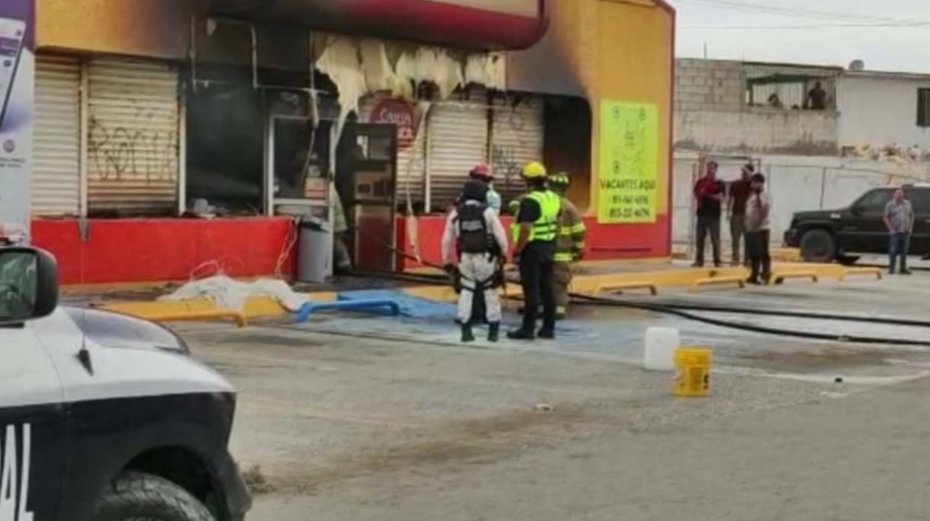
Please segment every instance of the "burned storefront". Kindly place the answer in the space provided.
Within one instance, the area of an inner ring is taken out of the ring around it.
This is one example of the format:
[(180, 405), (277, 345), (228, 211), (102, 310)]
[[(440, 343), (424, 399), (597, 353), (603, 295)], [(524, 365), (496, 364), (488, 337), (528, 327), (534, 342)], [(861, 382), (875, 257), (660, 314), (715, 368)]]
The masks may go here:
[[(369, 269), (403, 269), (417, 263), (390, 249), (430, 259), (437, 253), (442, 214), (457, 195), (466, 174), (475, 164), (488, 163), (495, 173), (497, 188), (507, 200), (521, 192), (520, 167), (529, 161), (544, 160), (554, 168), (575, 172), (574, 198), (596, 218), (597, 127), (599, 98), (647, 98), (665, 111), (669, 109), (670, 71), (638, 59), (619, 60), (628, 69), (648, 67), (627, 85), (617, 87), (621, 73), (594, 71), (606, 67), (604, 47), (624, 38), (631, 40), (615, 49), (670, 58), (671, 15), (662, 4), (585, 1), (569, 6), (545, 0), (408, 0), (341, 3), (319, 0), (164, 2), (157, 7), (142, 1), (84, 0), (100, 19), (94, 37), (78, 26), (63, 31), (55, 21), (72, 1), (40, 0), (37, 88), (46, 126), (36, 144), (41, 167), (34, 179), (33, 211), (37, 242), (47, 242), (66, 263), (79, 263), (73, 282), (186, 279), (191, 269), (209, 261), (230, 275), (292, 275), (296, 217), (312, 216), (333, 228), (341, 212), (349, 229), (348, 242), (356, 264)], [(595, 41), (581, 42), (582, 24), (597, 20), (598, 14), (651, 28), (633, 38), (598, 30)], [(126, 254), (149, 260), (119, 274), (103, 269), (102, 257), (114, 251), (104, 238), (148, 235), (148, 240), (120, 243)], [(631, 247), (605, 236), (602, 257), (665, 254), (661, 237)], [(653, 228), (635, 224), (636, 235), (667, 227), (667, 212), (658, 196)], [(118, 19), (130, 15), (151, 21), (127, 35)], [(666, 187), (667, 165), (657, 164), (658, 194)], [(656, 132), (667, 132), (668, 123), (659, 117)], [(73, 233), (77, 223), (90, 234)], [(172, 252), (170, 259), (159, 259), (159, 252)]]

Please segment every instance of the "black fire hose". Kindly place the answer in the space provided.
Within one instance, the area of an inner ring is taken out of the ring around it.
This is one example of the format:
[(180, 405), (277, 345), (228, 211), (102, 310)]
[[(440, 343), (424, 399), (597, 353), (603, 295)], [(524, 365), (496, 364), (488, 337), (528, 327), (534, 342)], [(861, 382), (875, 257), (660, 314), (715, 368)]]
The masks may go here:
[[(766, 309), (759, 309), (736, 307), (716, 306), (674, 303), (653, 304), (643, 303), (641, 305), (659, 307), (685, 311), (735, 314), (778, 317), (866, 323), (924, 328), (930, 328), (930, 321), (924, 321), (909, 319), (901, 319), (878, 317), (829, 314), (810, 312), (802, 312)], [(620, 301), (613, 299), (604, 299), (613, 302), (620, 302), (634, 304), (639, 304), (642, 302)], [(589, 298), (579, 294), (578, 298)]]
[[(926, 341), (906, 339), (884, 338), (798, 331), (767, 327), (728, 321), (701, 316), (671, 306), (633, 303), (598, 297), (572, 294), (573, 304), (600, 307), (623, 308), (667, 314), (694, 321), (725, 328), (757, 333), (788, 337), (862, 344), (881, 345), (904, 345), (930, 347), (930, 341)], [(886, 320), (873, 317), (858, 317), (842, 316), (844, 321), (858, 321), (882, 324), (897, 325), (894, 320)], [(780, 316), (761, 310), (757, 310), (759, 315)], [(803, 318), (824, 319), (819, 316), (804, 314)], [(922, 323), (921, 327), (930, 327), (930, 324)]]
[[(570, 294), (574, 304), (585, 306), (623, 308), (676, 316), (689, 320), (730, 329), (785, 337), (875, 345), (904, 345), (930, 347), (930, 341), (843, 335), (839, 334), (817, 333), (780, 329), (728, 321), (696, 315), (690, 311), (699, 311), (723, 313), (838, 321), (870, 323), (874, 324), (930, 328), (930, 322), (899, 319), (793, 312), (774, 310), (754, 310), (743, 308), (735, 308), (708, 306), (682, 305), (644, 304), (579, 294)], [(449, 285), (449, 277), (445, 274), (411, 274), (354, 272), (358, 275), (436, 285)], [(443, 267), (413, 256), (394, 247), (382, 242), (383, 245), (397, 254), (416, 261), (425, 266), (441, 270)]]

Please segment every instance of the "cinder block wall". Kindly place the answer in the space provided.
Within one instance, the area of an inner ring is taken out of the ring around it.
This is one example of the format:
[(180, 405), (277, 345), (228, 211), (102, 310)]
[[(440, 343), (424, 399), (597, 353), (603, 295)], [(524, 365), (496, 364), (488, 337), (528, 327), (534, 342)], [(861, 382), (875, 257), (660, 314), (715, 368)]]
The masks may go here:
[(676, 90), (674, 140), (676, 149), (718, 153), (757, 154), (835, 155), (837, 151), (837, 113), (833, 111), (809, 111), (747, 106), (746, 101), (746, 75), (743, 63), (736, 61), (690, 59), (678, 59), (676, 63)]
[(744, 102), (744, 90), (745, 80), (741, 62), (732, 61), (712, 61), (696, 59), (678, 59), (676, 63), (676, 111), (701, 111), (705, 110), (740, 111)]

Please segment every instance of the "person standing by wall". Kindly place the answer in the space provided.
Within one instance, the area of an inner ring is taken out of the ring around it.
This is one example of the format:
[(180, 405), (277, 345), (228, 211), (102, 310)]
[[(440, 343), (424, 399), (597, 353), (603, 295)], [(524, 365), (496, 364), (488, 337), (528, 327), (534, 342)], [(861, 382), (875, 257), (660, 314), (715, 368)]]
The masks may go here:
[(693, 267), (704, 267), (705, 249), (707, 235), (710, 235), (713, 248), (714, 263), (716, 267), (721, 267), (720, 228), (720, 223), (722, 212), (722, 204), (726, 190), (725, 184), (717, 178), (718, 163), (712, 161), (707, 164), (707, 171), (705, 176), (698, 180), (694, 188), (694, 195), (696, 200), (697, 210), (696, 244), (697, 248), (696, 257)]
[[(536, 162), (525, 165), (522, 174), (529, 191), (522, 199), (516, 220), (519, 226), (518, 237), (514, 251), (514, 258), (519, 267), (524, 299), (523, 327), (508, 333), (508, 338), (516, 340), (533, 340), (537, 337), (547, 339), (555, 339), (556, 306), (554, 288), (554, 265), (559, 215), (561, 211), (561, 198), (546, 187), (547, 171), (541, 163)], [(543, 308), (543, 324), (539, 332), (535, 330), (540, 303)]]
[[(471, 342), (475, 340), (472, 328), (472, 323), (480, 321), (475, 315), (477, 299), (483, 297), (486, 322), (489, 326), (488, 341), (498, 342), (502, 313), (497, 281), (503, 258), (509, 247), (505, 231), (497, 215), (487, 204), (487, 187), (478, 181), (469, 181), (464, 187), (459, 204), (450, 213), (447, 219), (441, 245), (441, 252), (446, 271), (452, 274), (457, 268), (461, 283), (458, 302), (457, 319), (461, 327), (462, 342)], [(458, 265), (454, 268), (453, 253), (458, 250)]]
[(746, 204), (752, 192), (750, 178), (756, 172), (753, 163), (748, 163), (741, 168), (741, 177), (730, 184), (727, 200), (727, 212), (730, 228), (732, 247), (732, 265), (737, 266), (744, 264), (748, 265), (748, 244), (746, 244), (746, 254), (741, 259), (741, 248), (745, 234), (746, 212)]
[(551, 190), (560, 196), (562, 207), (558, 222), (559, 226), (556, 247), (554, 272), (555, 280), (556, 319), (566, 318), (569, 301), (569, 288), (573, 277), (572, 264), (582, 259), (584, 253), (587, 228), (577, 207), (567, 197), (567, 193), (571, 179), (567, 173), (562, 172), (549, 177), (549, 185)]
[(909, 245), (914, 223), (914, 211), (911, 202), (905, 198), (904, 190), (900, 188), (895, 191), (893, 199), (887, 203), (884, 212), (884, 221), (889, 231), (889, 274), (895, 274), (897, 265), (897, 258), (900, 257), (900, 275), (912, 275), (907, 266), (907, 259), (909, 252)]
[(770, 231), (771, 199), (765, 191), (765, 177), (757, 172), (750, 179), (751, 194), (746, 202), (745, 223), (747, 248), (751, 272), (748, 282), (752, 284), (767, 284), (771, 278)]

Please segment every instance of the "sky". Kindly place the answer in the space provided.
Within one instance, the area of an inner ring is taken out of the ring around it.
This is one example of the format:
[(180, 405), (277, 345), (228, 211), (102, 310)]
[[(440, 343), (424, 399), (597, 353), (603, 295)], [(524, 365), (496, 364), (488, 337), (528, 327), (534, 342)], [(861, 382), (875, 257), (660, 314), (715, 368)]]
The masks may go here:
[(920, 72), (930, 73), (930, 0), (669, 0), (678, 12), (677, 52), (679, 57), (705, 57), (719, 59), (805, 63), (846, 67), (854, 59), (864, 60), (866, 69), (875, 70)]

